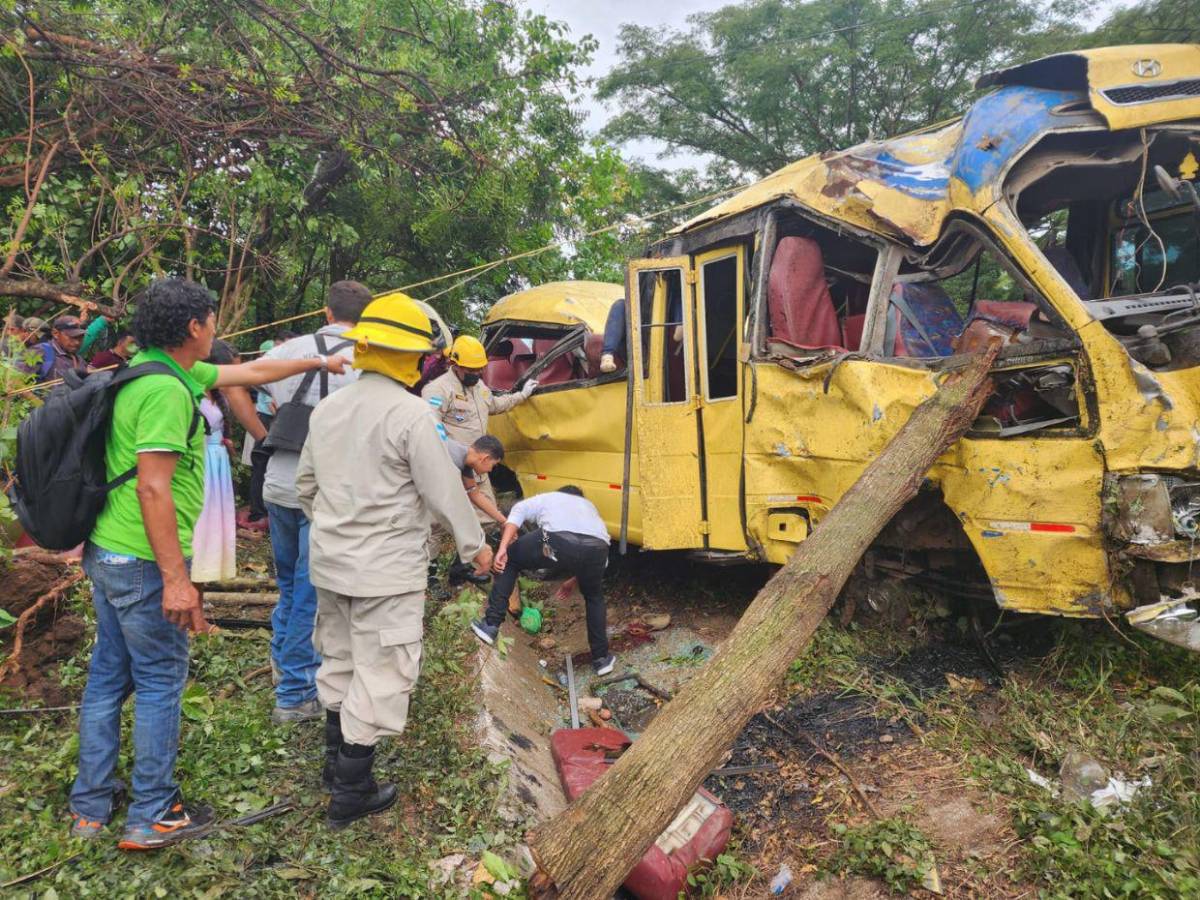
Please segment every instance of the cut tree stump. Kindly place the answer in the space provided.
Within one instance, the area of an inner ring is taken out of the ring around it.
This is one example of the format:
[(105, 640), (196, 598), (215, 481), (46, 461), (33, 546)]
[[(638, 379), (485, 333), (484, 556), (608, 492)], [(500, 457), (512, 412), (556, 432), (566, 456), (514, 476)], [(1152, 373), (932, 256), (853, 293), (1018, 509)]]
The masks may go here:
[(885, 525), (918, 490), (928, 469), (971, 425), (992, 388), (987, 374), (1001, 346), (995, 338), (966, 367), (947, 376), (935, 394), (916, 409), (908, 421), (752, 602), (731, 634), (706, 666), (665, 705), (642, 735), (591, 788), (559, 814), (532, 831), (529, 842), (538, 870), (530, 884), (532, 897), (589, 900), (611, 897), (642, 855), (694, 793), (707, 774), (719, 764), (741, 730), (774, 690), (830, 609), (856, 564)]

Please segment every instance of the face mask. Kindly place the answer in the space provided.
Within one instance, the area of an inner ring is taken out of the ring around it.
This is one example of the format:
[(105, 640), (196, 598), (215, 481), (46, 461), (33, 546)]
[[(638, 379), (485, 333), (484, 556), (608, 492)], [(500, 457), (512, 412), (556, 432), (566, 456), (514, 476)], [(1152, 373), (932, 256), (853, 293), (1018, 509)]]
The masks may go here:
[(464, 374), (461, 380), (463, 386), (469, 388), (474, 386), (479, 383), (481, 376), (476, 373), (467, 373), (469, 374)]

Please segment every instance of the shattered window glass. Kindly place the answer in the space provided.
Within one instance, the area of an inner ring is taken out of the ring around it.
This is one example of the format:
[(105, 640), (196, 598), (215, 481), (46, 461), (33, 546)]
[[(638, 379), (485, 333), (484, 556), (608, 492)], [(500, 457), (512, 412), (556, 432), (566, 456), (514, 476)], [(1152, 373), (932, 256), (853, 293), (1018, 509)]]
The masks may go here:
[(1112, 235), (1110, 266), (1111, 296), (1154, 292), (1160, 284), (1164, 288), (1200, 280), (1200, 237), (1197, 233), (1196, 222), (1190, 210), (1150, 219), (1155, 234), (1149, 231), (1142, 222), (1135, 220)]

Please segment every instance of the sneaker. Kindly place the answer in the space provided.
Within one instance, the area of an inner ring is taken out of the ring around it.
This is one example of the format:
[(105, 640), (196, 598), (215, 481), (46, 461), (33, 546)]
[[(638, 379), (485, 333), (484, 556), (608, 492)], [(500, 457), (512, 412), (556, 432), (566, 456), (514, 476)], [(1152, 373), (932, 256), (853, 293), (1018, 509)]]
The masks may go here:
[(70, 810), (69, 814), (71, 819), (70, 836), (74, 838), (88, 840), (98, 837), (105, 827), (106, 823), (88, 819)]
[(117, 848), (125, 850), (152, 850), (176, 844), (186, 840), (203, 837), (211, 831), (215, 823), (215, 815), (212, 807), (201, 804), (186, 804), (180, 797), (159, 821), (149, 825), (127, 826)]
[(592, 663), (595, 675), (600, 676), (606, 675), (612, 672), (615, 666), (616, 658), (614, 654), (610, 654), (601, 660), (594, 660)]
[[(72, 837), (83, 839), (91, 839), (100, 834), (106, 826), (105, 822), (89, 819), (71, 810), (67, 810), (71, 820), (70, 833)], [(127, 788), (124, 782), (115, 778), (111, 798), (110, 816), (115, 814), (125, 803), (127, 798)]]
[(274, 724), (279, 725), (303, 721), (323, 717), (324, 710), (318, 698), (314, 698), (292, 707), (283, 707), (276, 705), (272, 713), (271, 718)]
[(499, 627), (487, 624), (484, 620), (474, 620), (471, 624), (472, 631), (480, 640), (489, 645), (494, 645), (499, 634)]
[(613, 354), (609, 354), (602, 354), (599, 366), (600, 373), (610, 373), (616, 371), (616, 363)]

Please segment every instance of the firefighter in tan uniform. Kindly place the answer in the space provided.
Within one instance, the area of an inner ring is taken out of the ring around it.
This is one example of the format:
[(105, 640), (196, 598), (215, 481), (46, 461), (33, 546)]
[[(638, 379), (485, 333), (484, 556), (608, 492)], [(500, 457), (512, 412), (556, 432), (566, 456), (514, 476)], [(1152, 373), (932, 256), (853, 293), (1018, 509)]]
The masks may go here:
[(427, 403), (406, 391), (418, 380), (420, 356), (433, 350), (430, 320), (404, 295), (391, 294), (368, 305), (358, 323), (343, 336), (356, 341), (354, 367), (364, 372), (358, 381), (325, 399), (314, 410), (296, 475), (299, 502), (310, 521), (310, 577), (319, 598), (313, 643), (323, 657), (316, 678), (319, 699), (327, 711), (325, 780), (332, 793), (326, 820), (334, 829), (389, 807), (397, 798), (394, 784), (377, 784), (372, 775), (375, 746), (382, 737), (401, 734), (406, 724), (410, 694), (418, 678), (421, 658), (430, 515), (435, 513), (452, 532), (461, 558), (473, 561), (477, 571), (486, 571), (493, 557)]
[[(528, 399), (538, 387), (538, 381), (529, 379), (518, 392), (496, 395), (480, 380), (488, 362), (483, 345), (474, 337), (464, 335), (456, 338), (449, 353), (450, 369), (424, 387), (420, 396), (429, 403), (449, 437), (469, 446), (478, 438), (487, 433), (489, 416), (505, 412)], [(484, 477), (477, 488), (495, 506), (496, 499), (488, 477)], [(477, 514), (481, 523), (490, 524), (493, 520), (480, 510)]]

